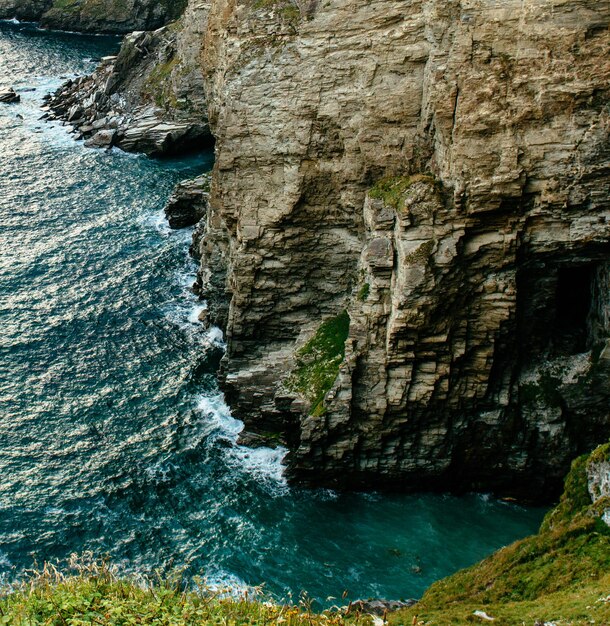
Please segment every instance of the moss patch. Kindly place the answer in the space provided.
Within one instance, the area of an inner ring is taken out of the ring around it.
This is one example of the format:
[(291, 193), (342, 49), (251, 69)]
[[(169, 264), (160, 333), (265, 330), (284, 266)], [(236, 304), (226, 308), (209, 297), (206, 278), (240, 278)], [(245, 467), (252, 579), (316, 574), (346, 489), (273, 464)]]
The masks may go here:
[(153, 102), (161, 108), (169, 110), (178, 108), (178, 102), (170, 79), (174, 70), (178, 64), (178, 59), (174, 57), (165, 62), (155, 65), (146, 82), (143, 89), (142, 95)]
[(265, 9), (277, 11), (278, 14), (282, 20), (292, 25), (296, 26), (301, 18), (301, 13), (297, 5), (290, 0), (256, 0), (254, 4), (254, 9)]
[(301, 394), (311, 403), (310, 415), (319, 416), (324, 413), (323, 399), (331, 388), (338, 374), (340, 365), (345, 355), (345, 342), (348, 336), (350, 320), (347, 312), (343, 310), (341, 314), (322, 323), (314, 335), (296, 354), (296, 367), (285, 383), (288, 388)]
[(370, 291), (370, 284), (365, 282), (359, 290), (357, 296), (359, 301), (363, 302), (366, 301), (369, 295)]
[(434, 183), (435, 179), (432, 175), (416, 174), (418, 175), (395, 177), (386, 177), (377, 182), (369, 191), (369, 196), (374, 199), (380, 199), (388, 206), (392, 207), (396, 210), (404, 210), (405, 193), (412, 185), (418, 182), (423, 182)]

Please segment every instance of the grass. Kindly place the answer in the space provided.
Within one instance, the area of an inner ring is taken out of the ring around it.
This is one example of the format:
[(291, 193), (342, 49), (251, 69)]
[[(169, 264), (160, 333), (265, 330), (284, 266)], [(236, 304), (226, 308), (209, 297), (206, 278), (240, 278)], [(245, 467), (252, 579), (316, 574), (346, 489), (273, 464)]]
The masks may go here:
[(357, 297), (359, 301), (363, 302), (366, 301), (369, 295), (370, 291), (370, 284), (368, 283), (364, 283), (360, 289), (359, 289)]
[(396, 211), (404, 209), (405, 194), (412, 185), (418, 182), (423, 182), (434, 183), (435, 179), (432, 175), (420, 174), (410, 176), (390, 177), (386, 177), (378, 181), (369, 191), (369, 196), (374, 199), (380, 199), (388, 206), (393, 207)]
[(288, 388), (303, 395), (310, 403), (310, 414), (314, 416), (321, 416), (325, 412), (323, 401), (325, 396), (331, 388), (338, 374), (340, 365), (345, 355), (345, 342), (348, 336), (350, 320), (347, 312), (343, 311), (337, 316), (322, 323), (314, 335), (296, 354), (296, 366), (286, 382)]
[(121, 578), (107, 562), (93, 560), (90, 554), (80, 558), (73, 557), (65, 571), (47, 563), (41, 571), (32, 572), (27, 580), (17, 587), (0, 596), (0, 623), (15, 626), (79, 626), (90, 625), (125, 626), (134, 624), (164, 626), (269, 626), (276, 623), (285, 626), (341, 626), (345, 624), (357, 625), (368, 623), (368, 618), (357, 613), (346, 617), (339, 612), (313, 613), (309, 602), (305, 599), (297, 605), (282, 605), (267, 600), (256, 590), (228, 596), (226, 592), (200, 587), (199, 591), (186, 591), (179, 576), (153, 581)]
[(165, 62), (155, 65), (148, 78), (143, 89), (143, 95), (148, 98), (154, 101), (156, 105), (167, 110), (178, 108), (178, 104), (170, 79), (172, 73), (178, 64), (178, 60), (175, 56)]
[(494, 624), (532, 624), (537, 620), (559, 624), (610, 624), (610, 529), (600, 518), (603, 509), (609, 505), (606, 498), (594, 505), (589, 497), (586, 472), (588, 463), (599, 462), (606, 445), (589, 455), (582, 456), (575, 460), (565, 482), (565, 490), (557, 507), (547, 514), (537, 535), (524, 539), (500, 550), (481, 562), (432, 585), (415, 608), (401, 612), (392, 618), (391, 623), (410, 624), (415, 617), (415, 623), (434, 624), (453, 624), (482, 623), (481, 619), (473, 615), (475, 610), (483, 611), (495, 618)]
[(277, 11), (281, 19), (291, 24), (295, 25), (300, 21), (301, 15), (300, 9), (298, 7), (292, 0), (256, 0), (254, 4), (254, 9), (271, 9)]

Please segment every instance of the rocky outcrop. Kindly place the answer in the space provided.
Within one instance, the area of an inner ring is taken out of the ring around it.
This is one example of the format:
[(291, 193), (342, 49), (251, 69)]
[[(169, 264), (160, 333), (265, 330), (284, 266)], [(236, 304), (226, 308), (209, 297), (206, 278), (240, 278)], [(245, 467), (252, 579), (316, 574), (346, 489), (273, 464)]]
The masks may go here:
[(38, 21), (44, 13), (51, 7), (53, 0), (0, 0), (0, 19), (11, 19), (15, 18), (20, 20), (31, 21)]
[(586, 469), (587, 473), (587, 485), (589, 495), (597, 513), (609, 528), (610, 526), (610, 443), (599, 448), (589, 457)]
[[(610, 155), (608, 101), (610, 11), (607, 3), (468, 0), (391, 2), (335, 0), (325, 3), (212, 1), (202, 55), (211, 124), (218, 143), (208, 219), (213, 228), (199, 230), (199, 247), (206, 248), (199, 285), (207, 297), (215, 297), (210, 320), (226, 326), (227, 350), (220, 376), (230, 405), (250, 430), (280, 430), (290, 445), (290, 474), (307, 483), (349, 487), (491, 489), (517, 496), (553, 497), (571, 458), (609, 434), (608, 292)], [(290, 385), (301, 351), (323, 322), (346, 310), (351, 322), (338, 375), (320, 406)]]
[(179, 183), (170, 197), (165, 207), (164, 211), (170, 227), (174, 229), (179, 229), (194, 225), (205, 218), (208, 209), (210, 180), (208, 175), (204, 175), (200, 177)]
[(130, 152), (142, 152), (151, 156), (170, 155), (209, 146), (212, 140), (206, 116), (202, 73), (197, 59), (201, 38), (197, 18), (198, 8), (194, 3), (183, 18), (176, 23), (152, 32), (135, 32), (125, 37), (118, 56), (105, 58), (96, 72), (92, 75), (69, 81), (59, 89), (49, 101), (50, 119), (63, 119), (75, 128), (78, 137), (85, 139), (88, 147), (117, 147)]
[[(230, 405), (249, 431), (280, 434), (290, 448), (288, 463), (291, 476), (305, 483), (354, 488), (441, 489), (486, 489), (520, 497), (554, 497), (571, 458), (610, 435), (610, 192), (610, 55), (610, 9), (608, 3), (560, 0), (408, 0), (332, 0), (322, 3), (291, 0), (192, 0), (178, 26), (129, 36), (117, 59), (109, 59), (96, 75), (64, 90), (51, 107), (93, 145), (114, 145), (155, 154), (184, 148), (183, 124), (198, 126), (207, 115), (217, 143), (209, 206), (195, 232), (192, 251), (202, 262), (195, 290), (208, 301), (206, 323), (222, 325), (228, 343), (219, 378)], [(192, 146), (201, 146), (205, 130), (199, 129)]]
[(0, 90), (0, 103), (4, 103), (9, 104), (20, 102), (21, 98), (20, 95), (15, 92), (13, 88), (7, 88), (9, 89)]
[(33, 0), (0, 0), (0, 19), (16, 18), (21, 20), (40, 21), (43, 27), (56, 29), (87, 32), (126, 33), (136, 30), (149, 30), (156, 29), (180, 17), (186, 5), (186, 0), (175, 1), (171, 0)]

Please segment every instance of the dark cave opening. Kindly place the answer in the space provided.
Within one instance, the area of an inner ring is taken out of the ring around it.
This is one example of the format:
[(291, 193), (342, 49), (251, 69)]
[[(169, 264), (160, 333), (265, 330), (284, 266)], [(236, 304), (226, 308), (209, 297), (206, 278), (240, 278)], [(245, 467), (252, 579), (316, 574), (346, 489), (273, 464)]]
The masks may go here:
[(592, 259), (573, 260), (561, 262), (538, 261), (521, 267), (517, 275), (517, 329), (518, 347), (522, 364), (535, 362), (541, 358), (553, 358), (583, 353), (603, 344), (607, 341), (610, 328), (610, 264), (604, 260), (600, 262)]
[(559, 266), (557, 273), (554, 308), (555, 312), (551, 335), (552, 352), (556, 355), (567, 355), (580, 353), (587, 350), (590, 336), (589, 319), (592, 307), (592, 284), (595, 273), (593, 265), (583, 265), (581, 266)]

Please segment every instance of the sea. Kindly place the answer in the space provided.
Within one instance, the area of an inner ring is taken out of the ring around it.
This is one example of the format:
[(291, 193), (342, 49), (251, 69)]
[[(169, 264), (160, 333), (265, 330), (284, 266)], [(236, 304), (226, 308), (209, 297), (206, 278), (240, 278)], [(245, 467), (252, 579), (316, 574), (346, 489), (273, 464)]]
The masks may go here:
[(303, 594), (323, 606), (361, 598), (417, 598), (433, 582), (483, 558), (500, 547), (536, 531), (545, 510), (499, 501), (481, 493), (468, 495), (349, 493), (306, 489), (287, 484), (283, 471), (284, 448), (249, 449), (235, 443), (242, 424), (232, 417), (214, 378), (224, 347), (221, 329), (205, 329), (197, 319), (204, 305), (191, 291), (197, 267), (188, 254), (192, 230), (171, 231), (162, 211), (175, 183), (212, 170), (214, 155), (210, 151), (169, 160), (84, 147), (63, 125), (41, 120), (44, 95), (58, 88), (67, 79), (93, 71), (99, 58), (117, 51), (119, 38), (43, 31), (37, 25), (0, 21), (0, 87), (13, 86), (22, 96), (20, 104), (0, 105), (0, 584), (9, 585), (46, 561), (64, 562), (70, 555), (88, 553), (110, 560), (124, 575), (151, 576), (179, 573), (187, 580), (233, 590), (260, 587), (272, 598), (296, 602)]

